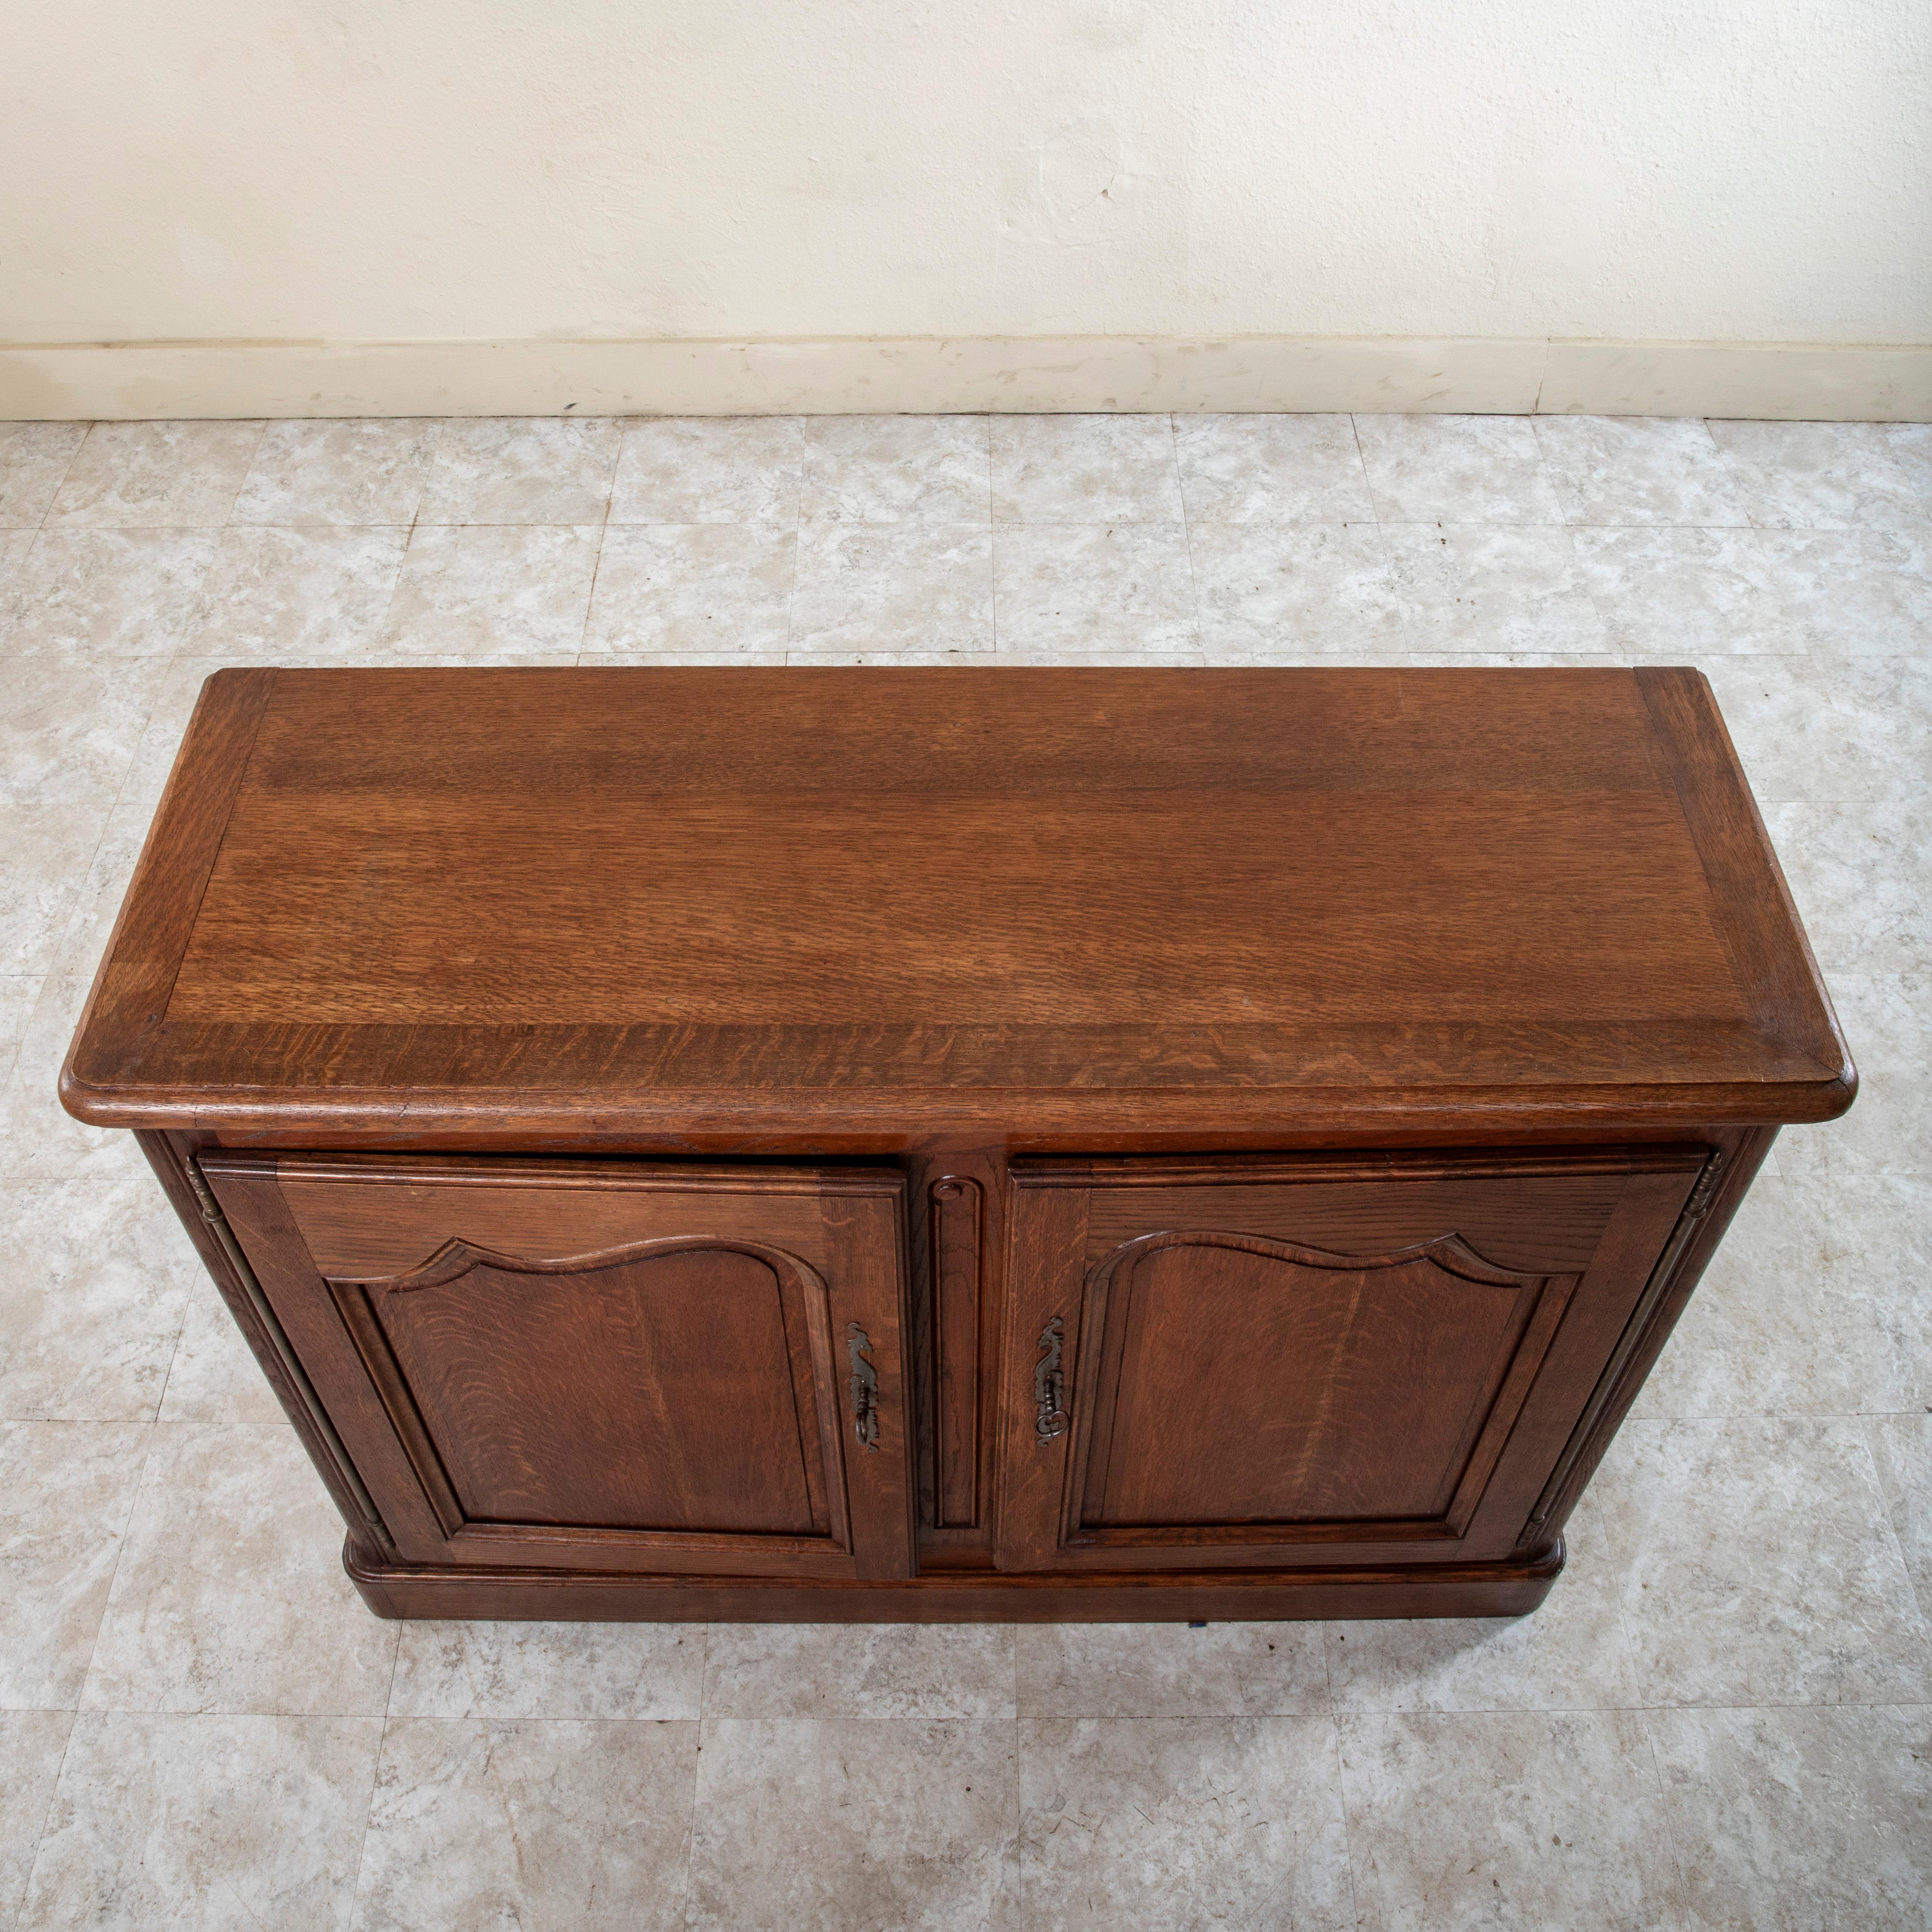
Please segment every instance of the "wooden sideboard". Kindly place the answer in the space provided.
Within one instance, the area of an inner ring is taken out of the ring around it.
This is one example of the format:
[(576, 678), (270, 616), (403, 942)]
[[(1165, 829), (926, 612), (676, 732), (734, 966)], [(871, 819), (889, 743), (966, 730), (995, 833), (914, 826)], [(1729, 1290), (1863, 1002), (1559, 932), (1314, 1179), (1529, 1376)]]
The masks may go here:
[(1534, 1607), (1562, 1568), (1563, 1526), (1782, 1123), (1828, 1120), (1850, 1104), (1856, 1075), (1708, 685), (1692, 670), (224, 670), (205, 687), (62, 1076), (63, 1099), (82, 1120), (134, 1129), (344, 1516), (349, 1573), (377, 1612), (430, 1617), (1120, 1619), (1513, 1613)]

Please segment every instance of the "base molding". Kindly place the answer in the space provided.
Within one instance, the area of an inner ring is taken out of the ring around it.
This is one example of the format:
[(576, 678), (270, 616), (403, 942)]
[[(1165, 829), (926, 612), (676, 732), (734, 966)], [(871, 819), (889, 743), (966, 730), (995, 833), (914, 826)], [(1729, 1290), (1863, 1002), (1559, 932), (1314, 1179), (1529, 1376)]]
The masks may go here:
[(132, 420), (204, 418), (1028, 412), (1419, 412), (1618, 414), (1833, 420), (1932, 420), (1932, 346), (1583, 340), (1546, 338), (1156, 338), (1101, 337), (583, 340), (194, 341), (0, 345), (0, 418)]
[(893, 1622), (1044, 1622), (1348, 1619), (1520, 1616), (1537, 1609), (1547, 1594), (1565, 1561), (1562, 1542), (1535, 1556), (1462, 1565), (1407, 1568), (1031, 1575), (955, 1571), (888, 1582), (803, 1582), (748, 1578), (415, 1567), (374, 1561), (345, 1543), (344, 1568), (370, 1610), (385, 1618), (565, 1621)]

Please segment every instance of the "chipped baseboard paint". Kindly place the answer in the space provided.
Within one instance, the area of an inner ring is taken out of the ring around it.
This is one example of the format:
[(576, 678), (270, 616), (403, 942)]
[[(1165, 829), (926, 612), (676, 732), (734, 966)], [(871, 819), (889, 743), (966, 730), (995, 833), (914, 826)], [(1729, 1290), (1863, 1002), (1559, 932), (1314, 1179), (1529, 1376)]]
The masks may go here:
[(0, 418), (12, 419), (1000, 412), (1435, 412), (1620, 414), (1797, 419), (1916, 421), (1932, 419), (1932, 346), (1491, 339), (1250, 338), (1071, 338), (334, 342), (198, 341), (0, 345)]

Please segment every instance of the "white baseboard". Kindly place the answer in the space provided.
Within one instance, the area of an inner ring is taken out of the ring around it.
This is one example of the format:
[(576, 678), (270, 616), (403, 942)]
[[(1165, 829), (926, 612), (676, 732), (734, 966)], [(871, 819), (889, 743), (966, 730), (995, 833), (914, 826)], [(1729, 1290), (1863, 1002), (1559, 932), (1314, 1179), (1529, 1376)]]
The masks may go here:
[(1838, 420), (1932, 420), (1932, 346), (1527, 340), (1244, 338), (1190, 339), (1097, 338), (342, 343), (220, 341), (0, 346), (0, 418), (110, 419), (331, 416), (1118, 411), (1384, 411), (1622, 414)]

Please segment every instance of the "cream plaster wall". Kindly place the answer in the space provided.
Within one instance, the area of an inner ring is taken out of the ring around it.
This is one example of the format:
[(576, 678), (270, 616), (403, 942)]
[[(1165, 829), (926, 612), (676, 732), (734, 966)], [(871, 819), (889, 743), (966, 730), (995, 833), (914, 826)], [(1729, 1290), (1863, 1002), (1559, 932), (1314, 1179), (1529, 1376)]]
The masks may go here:
[[(131, 367), (75, 346), (185, 344), (216, 376), (230, 344), (285, 358), (286, 387), (353, 407), (368, 345), (410, 347), (405, 391), (436, 385), (438, 356), (489, 344), (511, 388), (556, 364), (558, 344), (634, 344), (644, 408), (668, 344), (808, 344), (863, 373), (878, 338), (1005, 344), (1103, 340), (1190, 345), (1409, 338), (1520, 345), (1514, 382), (1552, 342), (1864, 346), (1932, 342), (1932, 10), (1921, 0), (14, 0), (0, 12), (0, 334), (24, 411), (109, 388)], [(1091, 374), (1069, 367), (1066, 406), (1090, 406)]]

